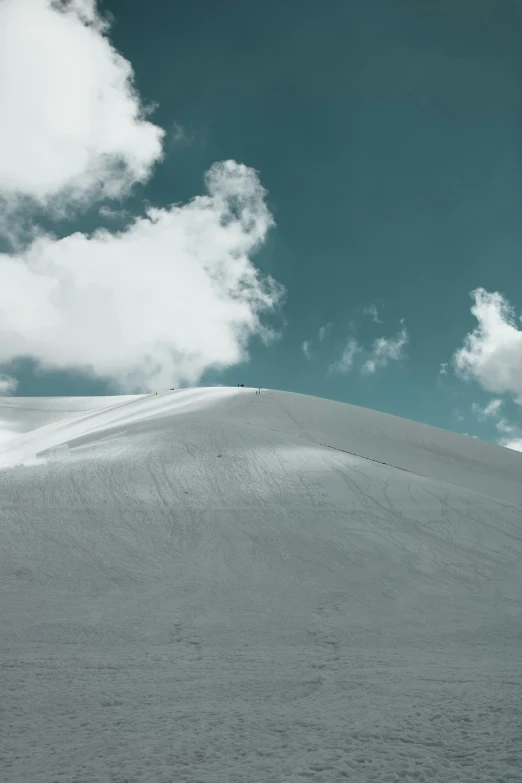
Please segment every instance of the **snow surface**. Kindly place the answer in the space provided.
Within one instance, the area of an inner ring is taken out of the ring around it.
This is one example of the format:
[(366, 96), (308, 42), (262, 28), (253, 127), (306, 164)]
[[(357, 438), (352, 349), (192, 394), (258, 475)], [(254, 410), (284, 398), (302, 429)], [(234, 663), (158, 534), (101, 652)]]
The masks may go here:
[(0, 774), (7, 783), (257, 782), (398, 781), (470, 783), (522, 781), (522, 454), (465, 437), (349, 405), (283, 392), (212, 388), (137, 397), (54, 400), (10, 398), (0, 401), (0, 427), (5, 434), (0, 453)]
[(124, 397), (120, 396), (110, 397), (58, 397), (46, 398), (0, 397), (0, 445), (20, 433), (24, 433), (47, 424), (76, 416), (81, 412), (106, 408), (110, 404), (111, 400), (115, 403), (138, 398), (137, 394)]

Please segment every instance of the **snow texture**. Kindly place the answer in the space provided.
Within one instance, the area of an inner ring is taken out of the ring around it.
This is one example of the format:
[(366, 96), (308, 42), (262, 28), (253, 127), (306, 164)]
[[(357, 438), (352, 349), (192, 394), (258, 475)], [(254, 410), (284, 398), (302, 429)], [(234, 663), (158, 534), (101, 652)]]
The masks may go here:
[(134, 397), (55, 400), (11, 398), (0, 401), (0, 424), (5, 435), (0, 454), (0, 779), (8, 783), (320, 783), (339, 781), (386, 783), (504, 783), (522, 780), (522, 454), (465, 437), (356, 407), (294, 394), (239, 388), (211, 388)]
[(117, 402), (136, 399), (137, 395), (125, 397), (121, 396), (109, 397), (59, 397), (46, 398), (0, 397), (0, 444), (11, 439), (14, 435), (27, 432), (50, 423), (60, 421), (77, 416), (79, 413), (108, 407), (112, 401)]

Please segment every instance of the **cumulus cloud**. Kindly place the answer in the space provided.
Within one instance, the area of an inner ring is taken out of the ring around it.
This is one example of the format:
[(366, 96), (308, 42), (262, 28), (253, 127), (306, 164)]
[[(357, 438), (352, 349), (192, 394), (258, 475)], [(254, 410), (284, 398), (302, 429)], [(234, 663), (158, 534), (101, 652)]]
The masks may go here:
[(384, 367), (391, 361), (395, 361), (401, 359), (404, 355), (404, 349), (408, 342), (408, 334), (404, 327), (401, 332), (394, 338), (381, 337), (374, 341), (370, 354), (363, 367), (363, 372), (370, 374), (374, 373), (379, 367)]
[(355, 357), (362, 350), (356, 339), (350, 337), (339, 360), (330, 366), (330, 371), (345, 374), (349, 372), (353, 368)]
[(123, 389), (142, 390), (196, 382), (207, 368), (223, 368), (247, 358), (247, 340), (255, 333), (268, 341), (272, 333), (260, 323), (261, 314), (278, 306), (284, 291), (272, 278), (261, 276), (250, 258), (263, 242), (274, 221), (265, 203), (265, 193), (254, 170), (233, 161), (213, 165), (206, 177), (207, 193), (184, 205), (149, 209), (145, 217), (136, 218), (123, 230), (115, 234), (101, 228), (90, 236), (78, 233), (59, 239), (43, 234), (22, 253), (0, 256), (0, 364), (21, 356), (35, 357), (43, 368), (77, 368), (115, 381)]
[(126, 194), (134, 183), (147, 181), (155, 162), (161, 158), (164, 131), (146, 119), (147, 112), (133, 86), (133, 72), (130, 63), (114, 49), (107, 36), (108, 24), (99, 16), (95, 0), (0, 0), (0, 195), (5, 208), (14, 209), (28, 199), (43, 206), (63, 210), (72, 203), (103, 197), (118, 198)]
[(7, 396), (13, 394), (18, 386), (18, 380), (8, 375), (0, 375), (0, 396)]
[(497, 292), (490, 293), (479, 287), (471, 293), (475, 303), (470, 310), (478, 322), (477, 327), (465, 337), (463, 345), (454, 355), (453, 360), (457, 373), (463, 378), (476, 380), (488, 392), (510, 394), (518, 404), (522, 404), (522, 331), (518, 328), (516, 316), (513, 308), (503, 295)]
[(20, 357), (33, 357), (43, 369), (79, 369), (113, 381), (123, 389), (142, 390), (197, 382), (208, 368), (224, 368), (246, 358), (249, 338), (256, 334), (267, 343), (274, 335), (261, 321), (263, 313), (276, 308), (283, 298), (283, 288), (255, 268), (252, 259), (273, 223), (257, 173), (231, 160), (213, 165), (206, 176), (206, 193), (186, 204), (148, 209), (144, 217), (133, 218), (118, 206), (103, 204), (98, 215), (106, 220), (125, 220), (126, 226), (118, 231), (104, 229), (57, 238), (29, 222), (43, 208), (52, 216), (65, 214), (72, 203), (77, 208), (91, 207), (97, 199), (120, 199), (128, 195), (134, 183), (147, 181), (161, 156), (164, 131), (146, 119), (150, 113), (133, 86), (133, 71), (129, 62), (114, 49), (108, 37), (110, 23), (99, 14), (96, 0), (0, 0), (0, 218), (0, 229), (11, 242), (12, 253), (0, 255), (0, 363)]

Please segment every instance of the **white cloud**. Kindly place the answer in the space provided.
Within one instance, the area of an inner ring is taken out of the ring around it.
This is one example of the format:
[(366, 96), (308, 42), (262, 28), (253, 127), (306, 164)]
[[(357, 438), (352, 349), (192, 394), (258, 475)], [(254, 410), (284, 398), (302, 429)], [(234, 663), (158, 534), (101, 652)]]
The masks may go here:
[(273, 221), (265, 203), (265, 193), (254, 171), (231, 160), (212, 166), (206, 177), (207, 194), (184, 205), (148, 209), (145, 217), (134, 218), (105, 204), (99, 211), (104, 219), (126, 218), (129, 224), (116, 234), (102, 228), (90, 236), (77, 232), (60, 240), (27, 223), (27, 214), (16, 208), (38, 204), (60, 215), (72, 204), (86, 208), (96, 199), (125, 197), (134, 183), (146, 181), (161, 155), (164, 131), (146, 120), (147, 110), (133, 87), (133, 67), (109, 44), (107, 22), (98, 14), (96, 0), (0, 0), (0, 203), (19, 219), (3, 219), (1, 228), (16, 250), (0, 256), (0, 363), (24, 356), (35, 358), (44, 369), (79, 369), (114, 381), (130, 391), (197, 382), (207, 368), (222, 368), (247, 358), (247, 341), (256, 334), (266, 341), (275, 335), (261, 323), (262, 313), (279, 305), (284, 289), (269, 277), (263, 277), (252, 263), (252, 255), (264, 241)]
[(254, 170), (231, 161), (213, 165), (206, 178), (208, 195), (198, 197), (186, 205), (149, 210), (146, 217), (138, 218), (117, 235), (101, 229), (89, 236), (79, 233), (60, 239), (42, 235), (23, 253), (0, 256), (0, 363), (21, 356), (33, 356), (45, 368), (78, 368), (115, 381), (130, 390), (176, 386), (197, 382), (206, 369), (227, 367), (246, 358), (247, 340), (256, 333), (267, 339), (271, 333), (261, 325), (260, 314), (277, 306), (282, 297), (282, 288), (269, 277), (262, 277), (251, 262), (251, 254), (262, 244), (273, 221), (264, 201), (265, 193)]
[(356, 354), (360, 352), (361, 348), (356, 339), (352, 338), (348, 340), (348, 342), (339, 361), (331, 365), (330, 366), (330, 371), (345, 374), (351, 370), (353, 366)]
[(371, 374), (375, 372), (377, 368), (384, 367), (391, 361), (395, 361), (401, 359), (404, 355), (403, 350), (408, 342), (408, 335), (405, 328), (394, 338), (381, 337), (374, 341), (370, 354), (363, 367), (363, 372)]
[(13, 394), (16, 390), (18, 383), (17, 379), (13, 378), (12, 376), (6, 375), (0, 375), (0, 396), (7, 396)]
[(332, 327), (332, 323), (330, 322), (320, 327), (318, 335), (320, 341), (323, 341), (325, 338), (330, 332)]
[(490, 293), (480, 288), (472, 292), (474, 303), (471, 311), (479, 323), (473, 332), (466, 335), (463, 346), (456, 352), (453, 359), (456, 370), (461, 377), (475, 380), (485, 389), (490, 392), (511, 394), (517, 404), (522, 404), (522, 333), (516, 323), (514, 310), (508, 301), (498, 292)]
[(442, 375), (446, 375), (448, 370), (448, 364), (446, 363), (441, 363), (440, 365), (439, 374)]
[(302, 344), (302, 350), (306, 358), (306, 359), (311, 360), (312, 356), (310, 349), (310, 345), (308, 341), (304, 341)]
[(100, 197), (119, 198), (128, 192), (133, 183), (147, 181), (154, 163), (161, 157), (164, 131), (145, 119), (146, 112), (133, 86), (133, 72), (130, 63), (112, 47), (106, 35), (108, 26), (97, 13), (95, 0), (0, 0), (0, 194), (6, 207), (13, 209), (28, 198), (45, 206), (63, 210), (70, 204)]

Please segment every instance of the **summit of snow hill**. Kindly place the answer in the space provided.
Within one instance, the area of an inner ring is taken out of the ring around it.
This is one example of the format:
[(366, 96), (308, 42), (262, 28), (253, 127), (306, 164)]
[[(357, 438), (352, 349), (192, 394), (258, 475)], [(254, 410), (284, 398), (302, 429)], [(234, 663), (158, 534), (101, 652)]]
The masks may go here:
[(2, 696), (6, 730), (0, 742), (6, 780), (36, 783), (55, 781), (236, 781), (290, 783), (341, 781), (522, 781), (517, 744), (522, 733), (520, 646), (522, 642), (522, 453), (360, 407), (292, 393), (244, 388), (209, 387), (120, 397), (0, 398), (0, 584)]
[[(218, 428), (226, 421), (244, 434), (233, 448), (241, 448), (243, 444), (253, 446), (260, 436), (256, 429), (278, 434), (287, 445), (329, 448), (470, 490), (511, 503), (522, 505), (522, 458), (519, 453), (482, 441), (402, 418), (344, 403), (288, 392), (265, 390), (258, 397), (254, 389), (230, 387), (211, 387), (164, 392), (160, 394), (106, 397), (52, 398), (0, 398), (0, 427), (9, 421), (15, 423), (24, 434), (5, 443), (0, 465), (15, 464), (17, 459), (26, 460), (57, 448), (74, 450), (89, 443), (92, 457), (99, 455), (94, 449), (112, 435), (130, 442), (135, 435), (169, 433), (171, 446), (175, 449), (178, 430), (188, 421)], [(27, 433), (22, 422), (29, 424)]]

